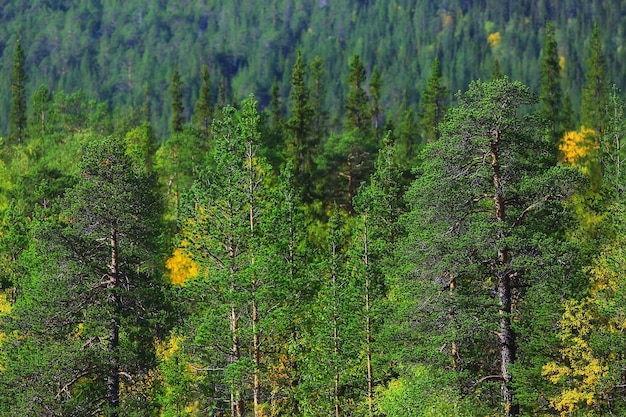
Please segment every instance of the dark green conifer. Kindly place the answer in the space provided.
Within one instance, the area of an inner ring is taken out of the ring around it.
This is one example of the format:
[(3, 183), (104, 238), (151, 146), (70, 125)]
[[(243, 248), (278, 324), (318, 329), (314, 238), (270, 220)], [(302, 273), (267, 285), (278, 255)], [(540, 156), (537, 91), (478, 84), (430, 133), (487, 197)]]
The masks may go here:
[(602, 132), (606, 120), (605, 111), (608, 101), (607, 68), (602, 46), (599, 36), (599, 29), (597, 24), (595, 24), (593, 30), (586, 63), (585, 83), (583, 87), (582, 96), (581, 123), (585, 126), (594, 129), (599, 136)]
[(177, 64), (176, 63), (171, 81), (172, 112), (171, 128), (173, 133), (183, 132), (184, 122), (185, 124), (184, 113), (184, 109), (182, 93), (182, 84)]
[(213, 115), (213, 110), (210, 75), (208, 66), (204, 65), (202, 68), (202, 82), (199, 97), (194, 109), (194, 113), (193, 120), (205, 135), (208, 135)]
[(542, 109), (542, 115), (549, 123), (553, 141), (556, 145), (563, 133), (563, 95), (560, 83), (560, 67), (557, 42), (555, 38), (555, 29), (553, 23), (549, 21), (546, 24), (544, 47), (542, 51), (541, 64), (541, 75), (540, 98)]
[[(308, 189), (314, 163), (313, 158), (313, 145), (311, 141), (312, 120), (313, 114), (309, 100), (309, 90), (305, 83), (305, 66), (300, 51), (298, 51), (296, 61), (292, 70), (290, 98), (291, 100), (291, 116), (287, 122), (286, 127), (289, 134), (289, 142), (287, 146), (287, 156), (295, 170), (296, 181), (298, 186)], [(307, 190), (304, 195), (308, 194)]]
[(424, 138), (428, 141), (434, 141), (439, 139), (440, 135), (439, 126), (442, 121), (447, 108), (445, 104), (448, 94), (448, 90), (443, 84), (439, 58), (435, 58), (432, 64), (431, 74), (427, 82), (427, 86), (420, 100), (421, 110), (421, 119), (419, 124), (422, 129)]
[(355, 55), (350, 63), (350, 70), (348, 80), (348, 93), (345, 105), (345, 128), (349, 131), (356, 128), (365, 136), (369, 136), (371, 129), (371, 112), (369, 108), (369, 100), (366, 92), (363, 86), (366, 81), (366, 71), (364, 66), (358, 55)]
[(21, 143), (25, 135), (27, 122), (26, 105), (26, 98), (25, 83), (27, 79), (24, 66), (24, 53), (21, 44), (20, 38), (17, 39), (13, 62), (13, 69), (11, 83), (11, 93), (10, 126), (10, 137), (13, 143)]

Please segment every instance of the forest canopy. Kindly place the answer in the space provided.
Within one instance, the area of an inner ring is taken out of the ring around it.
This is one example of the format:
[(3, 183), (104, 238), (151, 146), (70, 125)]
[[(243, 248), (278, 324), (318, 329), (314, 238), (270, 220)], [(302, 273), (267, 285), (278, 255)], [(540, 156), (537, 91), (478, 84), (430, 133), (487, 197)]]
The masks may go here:
[(0, 9), (0, 64), (6, 75), (0, 89), (0, 235), (0, 416), (404, 416), (597, 416), (626, 414), (626, 284), (625, 171), (622, 21), (625, 6), (604, 1), (575, 2), (352, 1), (301, 1), (263, 4), (199, 2), (5, 2)]

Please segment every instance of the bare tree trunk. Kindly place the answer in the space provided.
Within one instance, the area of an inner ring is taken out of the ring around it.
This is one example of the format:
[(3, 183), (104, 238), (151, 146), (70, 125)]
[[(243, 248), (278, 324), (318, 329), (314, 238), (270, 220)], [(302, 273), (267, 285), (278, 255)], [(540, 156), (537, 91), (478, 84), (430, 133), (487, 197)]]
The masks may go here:
[(109, 267), (109, 279), (107, 285), (108, 291), (108, 302), (111, 307), (111, 313), (109, 333), (109, 365), (107, 381), (107, 401), (111, 411), (110, 417), (119, 417), (120, 394), (119, 367), (119, 332), (120, 326), (119, 317), (121, 306), (118, 292), (119, 286), (119, 273), (118, 250), (117, 231), (113, 229), (110, 236), (111, 261)]
[[(231, 363), (235, 363), (239, 361), (241, 355), (240, 350), (238, 319), (238, 315), (234, 304), (231, 304), (231, 315), (230, 320), (232, 340)], [(241, 390), (237, 382), (237, 387), (233, 390), (231, 390), (231, 415), (234, 417), (242, 417), (244, 414), (244, 405)]]

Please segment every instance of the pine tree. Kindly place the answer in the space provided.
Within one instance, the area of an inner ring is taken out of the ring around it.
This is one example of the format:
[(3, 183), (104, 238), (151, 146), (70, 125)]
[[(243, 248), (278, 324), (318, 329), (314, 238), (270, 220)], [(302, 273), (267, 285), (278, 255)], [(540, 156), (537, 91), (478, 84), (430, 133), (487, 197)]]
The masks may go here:
[(555, 29), (553, 23), (549, 21), (546, 24), (544, 46), (542, 51), (541, 66), (540, 102), (542, 106), (542, 114), (545, 119), (549, 121), (553, 139), (556, 146), (564, 131), (563, 126), (563, 95), (560, 84), (561, 74), (557, 42), (555, 38)]
[(183, 131), (185, 121), (181, 79), (177, 64), (176, 63), (171, 80), (171, 93), (172, 105), (171, 107), (172, 111), (171, 128), (172, 134), (179, 133)]
[(11, 99), (10, 122), (10, 138), (15, 143), (22, 143), (25, 137), (27, 124), (26, 89), (25, 83), (27, 79), (24, 66), (24, 52), (21, 46), (21, 41), (18, 37), (16, 44), (13, 60), (13, 68), (11, 82)]
[(447, 99), (448, 92), (446, 87), (442, 83), (442, 76), (439, 58), (435, 58), (432, 64), (431, 70), (431, 74), (427, 82), (427, 85), (420, 100), (421, 114), (421, 119), (419, 124), (423, 132), (423, 136), (427, 142), (439, 140), (440, 135), (439, 125), (443, 120), (446, 109), (445, 103)]
[(71, 415), (106, 414), (114, 417), (128, 414), (133, 397), (121, 394), (122, 378), (129, 389), (148, 372), (154, 360), (153, 344), (165, 319), (158, 276), (161, 256), (158, 244), (161, 227), (162, 206), (155, 192), (155, 178), (133, 168), (122, 141), (114, 138), (100, 138), (86, 144), (76, 185), (67, 190), (46, 218), (40, 218), (30, 250), (24, 260), (29, 276), (22, 285), (12, 318), (15, 334), (29, 336), (12, 339), (13, 363), (9, 372), (3, 376), (18, 382), (8, 392), (15, 400), (15, 411), (24, 415)]
[(270, 307), (276, 303), (274, 292), (281, 289), (278, 279), (270, 282), (268, 275), (272, 272), (264, 251), (269, 250), (271, 238), (263, 238), (260, 232), (268, 230), (268, 210), (275, 204), (270, 201), (268, 186), (269, 167), (260, 154), (260, 117), (257, 112), (255, 99), (251, 97), (242, 102), (240, 111), (230, 106), (224, 108), (220, 117), (215, 119), (212, 128), (215, 146), (212, 155), (212, 161), (200, 173), (186, 197), (181, 218), (182, 247), (204, 272), (190, 289), (190, 299), (206, 292), (212, 295), (202, 303), (196, 340), (196, 349), (209, 366), (224, 369), (216, 382), (227, 385), (231, 415), (240, 417), (246, 414), (246, 391), (252, 391), (252, 408), (256, 417), (261, 414), (262, 389), (262, 363), (268, 360), (262, 348)]
[(31, 123), (31, 129), (41, 135), (45, 135), (50, 111), (51, 97), (49, 90), (45, 85), (41, 85), (32, 96), (33, 117)]
[[(425, 314), (424, 326), (442, 330), (429, 335), (433, 350), (421, 349), (423, 360), (449, 370), (460, 378), (459, 370), (468, 369), (477, 381), (496, 380), (500, 382), (504, 416), (518, 415), (519, 407), (515, 397), (513, 365), (526, 354), (520, 347), (520, 339), (531, 335), (516, 334), (512, 320), (524, 312), (516, 309), (525, 305), (523, 288), (532, 288), (535, 283), (545, 285), (544, 278), (557, 272), (545, 269), (562, 267), (550, 261), (561, 248), (552, 241), (560, 236), (558, 226), (562, 221), (552, 217), (566, 213), (562, 203), (581, 176), (576, 170), (558, 166), (550, 144), (541, 133), (541, 126), (533, 124), (533, 116), (519, 116), (519, 108), (535, 103), (527, 87), (504, 78), (488, 82), (473, 82), (466, 93), (459, 95), (459, 106), (453, 109), (442, 128), (442, 140), (434, 142), (428, 147), (421, 173), (407, 194), (413, 208), (404, 225), (410, 233), (403, 250), (412, 253), (415, 264), (409, 267), (409, 274), (418, 276), (406, 281), (404, 291), (417, 299), (413, 314)], [(553, 228), (544, 221), (550, 217)], [(497, 329), (497, 337), (493, 337), (492, 329)], [(537, 262), (541, 256), (546, 262)]]

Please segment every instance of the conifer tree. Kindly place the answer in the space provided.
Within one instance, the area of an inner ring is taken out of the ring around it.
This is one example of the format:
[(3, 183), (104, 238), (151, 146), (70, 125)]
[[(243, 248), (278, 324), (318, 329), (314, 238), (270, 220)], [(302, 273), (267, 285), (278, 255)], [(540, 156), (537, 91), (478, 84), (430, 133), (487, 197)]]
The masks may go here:
[(172, 108), (171, 130), (172, 134), (182, 132), (185, 123), (184, 110), (181, 79), (177, 64), (176, 64), (172, 75), (170, 88), (172, 103), (171, 110)]
[(381, 94), (382, 82), (380, 77), (380, 73), (377, 68), (374, 68), (370, 80), (369, 85), (369, 89), (371, 100), (371, 109), (372, 127), (377, 136), (378, 135), (383, 126), (383, 110), (381, 106)]
[[(442, 330), (430, 336), (436, 344), (429, 353), (422, 349), (423, 359), (431, 365), (438, 360), (441, 367), (460, 377), (462, 369), (469, 369), (476, 381), (498, 380), (501, 388), (503, 413), (507, 416), (519, 415), (519, 408), (515, 399), (513, 365), (526, 354), (520, 347), (520, 335), (516, 333), (512, 319), (524, 311), (515, 310), (523, 305), (524, 288), (545, 285), (544, 277), (557, 273), (545, 269), (561, 267), (550, 261), (561, 248), (551, 240), (558, 238), (560, 221), (554, 221), (555, 229), (547, 228), (544, 218), (566, 214), (562, 201), (569, 196), (580, 175), (576, 170), (558, 166), (551, 144), (542, 134), (542, 127), (533, 123), (534, 118), (519, 116), (520, 107), (533, 104), (534, 99), (528, 88), (505, 77), (488, 82), (473, 82), (466, 93), (459, 96), (459, 106), (453, 109), (442, 128), (442, 139), (429, 145), (421, 173), (407, 195), (413, 207), (405, 225), (410, 232), (403, 251), (412, 253), (416, 262), (409, 273), (418, 275), (416, 280), (407, 280), (405, 286), (416, 285), (418, 289), (405, 290), (418, 298), (414, 314), (425, 314), (425, 326), (435, 326)], [(480, 351), (497, 353), (497, 357), (481, 357)], [(546, 262), (537, 262), (543, 256)], [(484, 346), (478, 352), (476, 346)]]
[(203, 133), (204, 137), (208, 137), (210, 126), (212, 121), (213, 109), (211, 86), (211, 81), (208, 66), (204, 65), (202, 68), (202, 73), (201, 77), (202, 83), (200, 88), (200, 92), (198, 100), (195, 105), (193, 119), (195, 123)]
[(130, 388), (147, 373), (154, 359), (153, 343), (165, 318), (159, 285), (160, 259), (158, 240), (161, 230), (162, 207), (155, 191), (155, 177), (134, 169), (126, 154), (123, 141), (113, 138), (100, 138), (86, 144), (81, 163), (81, 173), (75, 185), (69, 189), (51, 210), (50, 216), (40, 219), (31, 247), (24, 261), (30, 277), (22, 282), (21, 293), (16, 303), (12, 321), (16, 335), (29, 335), (12, 339), (13, 361), (10, 371), (2, 376), (16, 385), (7, 392), (15, 399), (14, 411), (21, 410), (21, 415), (75, 415), (106, 414), (112, 417), (129, 414), (131, 396), (122, 396), (122, 385)]
[(312, 173), (314, 168), (312, 134), (313, 112), (311, 107), (308, 88), (305, 83), (305, 66), (301, 54), (298, 50), (296, 61), (292, 70), (290, 95), (291, 103), (291, 116), (285, 125), (289, 134), (289, 142), (287, 145), (288, 160), (295, 169), (296, 186), (303, 189), (303, 195), (309, 198), (311, 185)]
[(561, 76), (557, 40), (556, 42), (554, 24), (549, 21), (546, 24), (544, 46), (542, 50), (541, 67), (540, 101), (542, 106), (542, 114), (550, 123), (550, 127), (555, 146), (560, 139), (564, 131), (562, 122), (563, 116), (563, 95), (560, 82)]
[(31, 123), (31, 129), (41, 135), (45, 134), (49, 116), (51, 98), (49, 90), (45, 85), (41, 85), (35, 92), (32, 97), (33, 117)]
[(20, 38), (17, 38), (13, 61), (13, 68), (11, 82), (11, 99), (10, 122), (10, 138), (15, 143), (21, 143), (25, 138), (27, 122), (27, 109), (25, 84), (27, 77), (24, 66), (24, 52), (22, 48)]
[(439, 58), (436, 57), (432, 63), (431, 74), (427, 82), (427, 85), (420, 100), (421, 114), (421, 119), (419, 124), (423, 132), (423, 136), (427, 142), (439, 140), (440, 135), (439, 125), (443, 120), (446, 109), (445, 103), (447, 99), (448, 91), (442, 82), (442, 76)]
[(608, 93), (606, 60), (600, 39), (599, 26), (594, 24), (593, 30), (587, 54), (587, 58), (585, 67), (585, 83), (583, 87), (582, 96), (581, 122), (583, 126), (594, 129), (597, 136), (601, 135), (606, 123), (606, 114), (605, 110), (608, 102)]
[(348, 80), (348, 94), (344, 103), (345, 111), (345, 119), (344, 126), (346, 131), (357, 129), (364, 138), (370, 137), (371, 131), (371, 112), (369, 109), (369, 100), (365, 89), (366, 75), (366, 71), (364, 66), (358, 55), (355, 55), (350, 62), (350, 66)]

